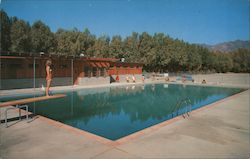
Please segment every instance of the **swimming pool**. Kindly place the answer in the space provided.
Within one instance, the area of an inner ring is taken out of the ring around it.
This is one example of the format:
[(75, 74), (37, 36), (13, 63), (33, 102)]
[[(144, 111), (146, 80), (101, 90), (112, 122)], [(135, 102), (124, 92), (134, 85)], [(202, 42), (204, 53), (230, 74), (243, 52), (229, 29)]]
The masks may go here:
[[(172, 118), (185, 112), (187, 104), (183, 102), (176, 110), (176, 106), (179, 101), (185, 99), (190, 99), (191, 108), (193, 110), (232, 95), (242, 91), (245, 89), (234, 88), (212, 87), (172, 84), (149, 84), (147, 85), (139, 85), (115, 87), (106, 87), (91, 89), (84, 89), (64, 92), (68, 96), (65, 98), (57, 99), (34, 103), (29, 107), (29, 111), (34, 112), (38, 114), (74, 127), (112, 140), (116, 140), (123, 137), (151, 126)], [(32, 95), (28, 95), (17, 98), (25, 98)], [(10, 100), (11, 99), (3, 98), (0, 101)]]

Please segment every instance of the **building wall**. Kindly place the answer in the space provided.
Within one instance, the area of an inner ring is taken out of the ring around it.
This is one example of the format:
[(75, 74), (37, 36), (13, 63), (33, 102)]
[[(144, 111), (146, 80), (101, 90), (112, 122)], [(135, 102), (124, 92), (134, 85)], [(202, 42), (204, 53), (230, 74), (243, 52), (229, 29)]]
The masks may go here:
[(79, 83), (79, 85), (86, 85), (84, 86), (89, 85), (96, 85), (105, 84), (109, 84), (110, 82), (110, 77), (108, 76), (106, 77), (82, 77), (78, 79)]
[[(28, 78), (24, 79), (1, 79), (0, 85), (0, 89), (2, 90), (13, 89), (30, 88), (34, 88), (34, 79), (32, 78)], [(54, 77), (52, 81), (52, 87), (55, 86), (63, 86), (72, 85), (72, 78), (70, 77)], [(45, 78), (36, 78), (35, 81), (35, 87), (37, 88), (41, 88), (42, 86), (46, 87), (46, 82)]]
[(248, 73), (216, 73), (212, 74), (204, 74), (192, 75), (192, 78), (193, 76), (195, 82), (200, 83), (203, 81), (201, 80), (206, 80), (207, 83), (216, 84), (224, 84), (237, 85), (241, 85), (250, 87), (250, 74)]
[[(35, 67), (35, 77), (38, 78), (45, 78), (46, 75), (45, 66), (46, 59), (36, 59), (35, 62), (35, 66), (34, 64), (34, 60), (31, 58), (26, 58), (24, 59), (1, 59), (1, 79), (12, 79), (29, 78), (33, 78), (34, 74), (34, 65)], [(52, 70), (54, 78), (55, 77), (70, 77), (71, 75), (71, 61), (69, 60), (57, 59), (59, 60), (52, 59), (53, 63)]]
[(123, 75), (132, 74), (130, 75), (135, 74), (142, 74), (142, 67), (113, 67), (108, 70), (109, 75), (118, 75), (116, 74), (121, 75)]
[[(58, 86), (73, 85), (107, 84), (112, 82), (112, 75), (120, 75), (120, 81), (126, 82), (126, 76), (135, 74), (133, 75), (137, 76), (142, 74), (142, 66), (135, 63), (117, 63), (113, 61), (109, 61), (108, 59), (98, 59), (98, 60), (94, 58), (90, 59), (74, 59), (55, 57), (34, 57), (29, 57), (9, 57), (1, 58), (1, 74), (0, 89), (9, 89), (30, 88), (34, 88), (34, 83), (33, 78), (35, 78), (35, 87), (47, 86), (46, 85), (45, 77), (46, 79), (45, 63), (48, 58), (52, 59), (52, 74), (53, 78), (52, 82), (52, 86)], [(142, 78), (138, 76), (137, 79)]]

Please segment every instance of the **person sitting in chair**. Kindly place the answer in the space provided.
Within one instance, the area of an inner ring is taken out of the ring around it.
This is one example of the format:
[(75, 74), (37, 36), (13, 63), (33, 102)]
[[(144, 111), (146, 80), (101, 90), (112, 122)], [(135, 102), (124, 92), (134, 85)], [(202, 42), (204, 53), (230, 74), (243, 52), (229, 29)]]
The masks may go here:
[(127, 83), (129, 83), (129, 77), (127, 75), (126, 78)]
[(116, 82), (119, 82), (120, 79), (118, 73), (116, 77)]
[(135, 84), (135, 80), (136, 80), (134, 75), (133, 73), (132, 80)]
[(146, 76), (142, 75), (142, 83), (146, 82), (145, 81), (145, 77)]
[(206, 84), (206, 80), (204, 78), (202, 81), (202, 84)]

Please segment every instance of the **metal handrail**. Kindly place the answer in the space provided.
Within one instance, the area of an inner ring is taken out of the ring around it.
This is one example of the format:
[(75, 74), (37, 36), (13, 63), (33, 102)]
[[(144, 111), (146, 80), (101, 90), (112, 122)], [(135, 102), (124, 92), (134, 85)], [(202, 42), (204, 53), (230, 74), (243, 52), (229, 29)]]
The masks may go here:
[(186, 109), (185, 113), (183, 114), (182, 115), (185, 119), (185, 115), (184, 114), (186, 114), (188, 116), (190, 116), (189, 113), (190, 112), (192, 111), (192, 107), (191, 100), (188, 98), (184, 98), (186, 99), (183, 99), (177, 102), (175, 107), (174, 108), (172, 112), (172, 116), (173, 118), (173, 113), (176, 112), (177, 112), (177, 117), (179, 114), (178, 115), (180, 108), (181, 104), (186, 103), (187, 105), (186, 104)]
[(186, 97), (185, 102), (187, 104), (186, 109), (186, 113), (189, 117), (189, 112), (193, 111), (192, 110), (192, 106), (191, 101), (188, 97), (187, 99)]

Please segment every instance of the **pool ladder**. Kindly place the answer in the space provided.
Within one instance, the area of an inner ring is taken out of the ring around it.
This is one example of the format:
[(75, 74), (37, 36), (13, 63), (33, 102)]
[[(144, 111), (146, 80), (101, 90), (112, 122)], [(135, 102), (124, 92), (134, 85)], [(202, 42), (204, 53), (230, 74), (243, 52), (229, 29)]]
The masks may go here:
[[(179, 112), (181, 105), (185, 103), (186, 104), (185, 108), (185, 112), (182, 114), (183, 118), (186, 118), (187, 115), (187, 117), (191, 116), (188, 114), (192, 111), (192, 107), (191, 100), (188, 98), (184, 98), (186, 99), (183, 99), (177, 102), (175, 106), (173, 111), (172, 112), (172, 118), (174, 114), (174, 112), (176, 112), (178, 117), (179, 113)], [(186, 117), (185, 115), (186, 113)]]

